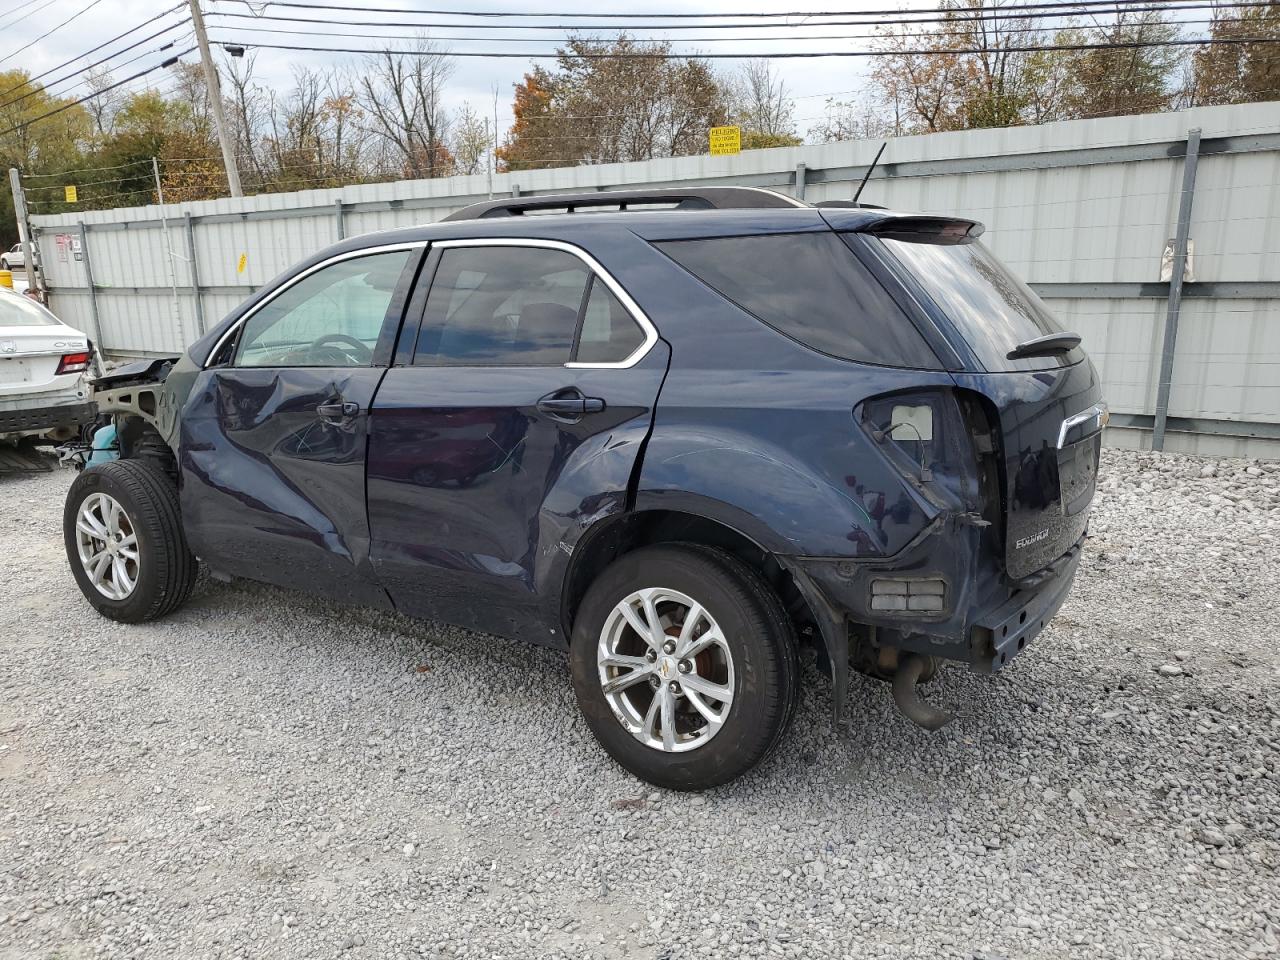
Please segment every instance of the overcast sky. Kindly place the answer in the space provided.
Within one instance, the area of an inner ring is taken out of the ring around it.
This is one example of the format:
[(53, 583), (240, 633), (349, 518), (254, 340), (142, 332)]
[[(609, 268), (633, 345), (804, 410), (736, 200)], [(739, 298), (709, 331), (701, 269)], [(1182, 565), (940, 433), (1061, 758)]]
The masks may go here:
[[(36, 75), (81, 53), (164, 10), (165, 1), (111, 0), (0, 0), (0, 70), (20, 67)], [(430, 0), (380, 0), (372, 5), (388, 7), (518, 11), (569, 10), (600, 13), (683, 12), (733, 13), (802, 8), (872, 10), (898, 6), (898, 0), (773, 0), (698, 0), (690, 6), (675, 0), (601, 0), (587, 5), (563, 0), (539, 6), (524, 0)], [(849, 100), (866, 81), (867, 63), (859, 58), (774, 61), (796, 103), (797, 127), (802, 136), (823, 112), (825, 95), (836, 93)], [(413, 30), (383, 31), (329, 24), (273, 23), (283, 29), (324, 31), (328, 36), (251, 33), (246, 30), (267, 25), (253, 20), (218, 17), (217, 13), (253, 13), (249, 4), (227, 0), (203, 0), (211, 39), (372, 48), (387, 45), (379, 40), (354, 37), (353, 33), (379, 33), (391, 39), (411, 37)], [(872, 35), (871, 26), (793, 29), (773, 20), (774, 26), (755, 31), (756, 35), (796, 37), (785, 41), (686, 42), (682, 37), (743, 36), (748, 32), (709, 30), (672, 31), (665, 35), (677, 43), (677, 49), (742, 54), (785, 50), (866, 49), (868, 39), (832, 40), (830, 35)], [(468, 100), (483, 115), (492, 115), (494, 85), (498, 88), (499, 126), (509, 125), (512, 86), (531, 65), (528, 60), (460, 58), (451, 92), (451, 106)], [(548, 19), (515, 21), (525, 29), (513, 29), (505, 35), (546, 39), (507, 43), (492, 43), (493, 31), (469, 32), (478, 39), (445, 40), (455, 51), (500, 49), (553, 51), (564, 34), (529, 30), (529, 24), (582, 23), (590, 21)], [(260, 51), (255, 72), (259, 83), (286, 89), (293, 64), (321, 67), (343, 58), (318, 52)], [(195, 44), (186, 26), (112, 60), (117, 80), (165, 58), (162, 54), (147, 54), (131, 64), (122, 63), (174, 38), (181, 40), (178, 50)], [(47, 83), (149, 34), (182, 16), (178, 12), (45, 79)], [(170, 84), (162, 70), (131, 83), (128, 89), (165, 88)], [(320, 15), (341, 19), (396, 20), (395, 15), (328, 12)], [(439, 37), (468, 37), (465, 19), (456, 27), (430, 31)], [(71, 80), (53, 86), (54, 93), (82, 95), (86, 90)], [(87, 11), (43, 40), (40, 35), (82, 9)], [(273, 14), (307, 17), (305, 9), (274, 7)], [(935, 6), (935, 0), (907, 0), (906, 6)], [(360, 0), (316, 0), (358, 6)], [(723, 70), (733, 70), (737, 61), (718, 61)], [(183, 60), (195, 62), (198, 54), (191, 53)]]

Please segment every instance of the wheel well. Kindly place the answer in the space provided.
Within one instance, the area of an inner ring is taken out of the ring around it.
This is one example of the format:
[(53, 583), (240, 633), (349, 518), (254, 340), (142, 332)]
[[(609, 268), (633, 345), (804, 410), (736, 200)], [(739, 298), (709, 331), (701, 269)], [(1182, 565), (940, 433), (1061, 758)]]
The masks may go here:
[(773, 555), (742, 533), (722, 523), (698, 515), (675, 511), (653, 510), (632, 513), (602, 521), (585, 535), (574, 550), (562, 595), (562, 620), (567, 640), (570, 636), (579, 605), (594, 578), (616, 559), (639, 548), (658, 543), (693, 543), (722, 549), (756, 571), (773, 587), (795, 625), (798, 637), (809, 640), (815, 636), (814, 619), (805, 600), (786, 571)]
[(177, 464), (173, 452), (154, 425), (139, 415), (117, 414), (115, 419), (121, 459), (147, 460), (156, 464), (172, 478), (177, 478)]

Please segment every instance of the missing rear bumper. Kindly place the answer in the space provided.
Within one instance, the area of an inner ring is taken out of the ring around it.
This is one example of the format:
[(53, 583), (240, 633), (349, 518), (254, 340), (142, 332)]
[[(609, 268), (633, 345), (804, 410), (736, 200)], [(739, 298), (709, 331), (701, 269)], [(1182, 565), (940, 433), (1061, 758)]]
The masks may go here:
[(1080, 560), (1081, 550), (1075, 549), (1053, 577), (1038, 590), (1020, 590), (1012, 594), (1007, 601), (978, 620), (972, 629), (972, 647), (976, 655), (970, 665), (974, 672), (993, 673), (1003, 668), (1034, 639), (1039, 635), (1061, 607), (1071, 589)]

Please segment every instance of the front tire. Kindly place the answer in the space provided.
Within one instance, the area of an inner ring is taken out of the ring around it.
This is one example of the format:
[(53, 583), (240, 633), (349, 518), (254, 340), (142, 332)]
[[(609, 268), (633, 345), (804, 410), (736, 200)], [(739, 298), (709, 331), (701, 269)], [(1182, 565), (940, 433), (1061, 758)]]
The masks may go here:
[(64, 542), (72, 573), (83, 595), (100, 614), (120, 622), (139, 623), (167, 615), (189, 598), (199, 567), (188, 546), (182, 526), (177, 490), (172, 480), (154, 463), (128, 459), (111, 461), (82, 471), (71, 485), (64, 508)]
[(725, 552), (697, 545), (662, 544), (628, 553), (609, 566), (588, 589), (575, 619), (570, 654), (574, 687), (582, 713), (597, 740), (618, 763), (648, 783), (675, 790), (703, 790), (731, 781), (760, 763), (779, 743), (791, 719), (798, 688), (796, 646), (792, 625), (773, 591), (754, 571)]

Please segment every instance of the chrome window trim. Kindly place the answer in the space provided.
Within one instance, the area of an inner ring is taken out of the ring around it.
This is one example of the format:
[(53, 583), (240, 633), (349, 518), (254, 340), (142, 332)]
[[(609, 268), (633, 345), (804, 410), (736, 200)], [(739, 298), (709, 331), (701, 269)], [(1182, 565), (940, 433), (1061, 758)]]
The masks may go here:
[(1059, 431), (1057, 447), (1061, 451), (1066, 445), (1066, 438), (1071, 430), (1092, 420), (1097, 420), (1097, 429), (1101, 430), (1106, 424), (1109, 417), (1109, 412), (1106, 403), (1100, 402), (1087, 409), (1063, 420)]
[(526, 247), (557, 250), (571, 254), (581, 260), (593, 274), (605, 283), (643, 332), (645, 339), (638, 348), (621, 361), (592, 363), (568, 361), (562, 366), (573, 369), (623, 369), (632, 367), (643, 359), (659, 339), (657, 330), (644, 312), (629, 294), (603, 266), (582, 248), (564, 241), (533, 238), (495, 237), (491, 238), (472, 238), (434, 241), (431, 245), (433, 249), (488, 247)]
[(383, 245), (358, 249), (330, 257), (297, 274), (278, 286), (269, 296), (257, 304), (231, 325), (215, 343), (200, 366), (205, 369), (225, 344), (251, 317), (281, 294), (305, 278), (335, 263), (367, 256), (404, 250), (420, 249), (427, 245), (427, 240)]

